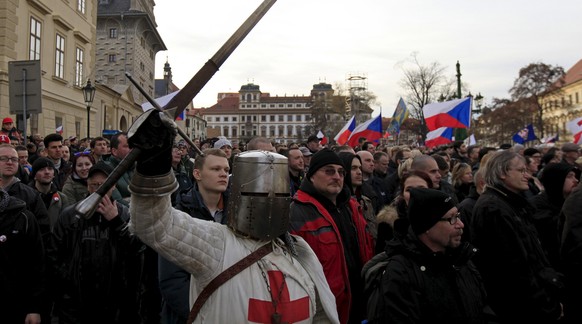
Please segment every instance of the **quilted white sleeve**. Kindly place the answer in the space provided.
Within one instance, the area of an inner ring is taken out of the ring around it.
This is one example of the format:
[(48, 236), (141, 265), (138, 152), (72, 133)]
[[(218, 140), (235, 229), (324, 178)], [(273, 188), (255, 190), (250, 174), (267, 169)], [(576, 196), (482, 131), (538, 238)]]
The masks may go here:
[(159, 197), (143, 196), (133, 193), (131, 197), (130, 210), (131, 215), (130, 224), (130, 230), (162, 256), (191, 273), (199, 280), (206, 281), (212, 278), (220, 269), (223, 262), (225, 242), (225, 232), (227, 228), (223, 225), (212, 222), (196, 219), (185, 213), (171, 207), (170, 194)]

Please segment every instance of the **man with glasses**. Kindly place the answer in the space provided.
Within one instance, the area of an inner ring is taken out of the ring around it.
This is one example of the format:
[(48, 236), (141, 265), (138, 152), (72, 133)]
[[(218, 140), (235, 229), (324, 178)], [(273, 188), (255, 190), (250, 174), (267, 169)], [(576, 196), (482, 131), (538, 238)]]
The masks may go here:
[(410, 223), (408, 235), (398, 237), (388, 243), (385, 251), (388, 264), (381, 281), (381, 303), (383, 311), (376, 320), (380, 323), (422, 323), (426, 322), (445, 323), (485, 323), (484, 311), (486, 296), (479, 274), (471, 260), (476, 251), (470, 244), (460, 240), (465, 226), (459, 217), (459, 213), (452, 197), (435, 189), (411, 188), (408, 214)]
[(503, 323), (553, 323), (563, 316), (559, 297), (563, 286), (560, 275), (552, 268), (543, 250), (532, 220), (535, 209), (521, 194), (528, 189), (528, 181), (531, 176), (527, 171), (524, 157), (509, 150), (495, 153), (483, 166), (485, 170), (484, 179), (487, 187), (479, 198), (474, 208), (471, 230), (472, 243), (481, 250), (474, 261), (482, 275), (491, 306)]
[(336, 299), (336, 304), (341, 323), (354, 322), (360, 323), (364, 319), (365, 305), (363, 299), (363, 285), (360, 274), (363, 264), (373, 256), (373, 240), (370, 234), (366, 232), (366, 222), (363, 216), (361, 208), (356, 199), (351, 197), (349, 188), (343, 184), (346, 172), (342, 161), (337, 154), (325, 147), (313, 155), (310, 162), (309, 169), (290, 207), (290, 225), (292, 233), (303, 237), (314, 251), (322, 265), (328, 283)]
[(16, 151), (14, 147), (8, 144), (0, 144), (0, 186), (11, 196), (18, 198), (26, 203), (28, 210), (34, 214), (38, 223), (40, 231), (43, 237), (44, 242), (47, 243), (49, 238), (50, 230), (50, 223), (48, 213), (46, 208), (40, 197), (36, 191), (28, 185), (23, 183), (15, 176), (19, 167), (19, 159)]

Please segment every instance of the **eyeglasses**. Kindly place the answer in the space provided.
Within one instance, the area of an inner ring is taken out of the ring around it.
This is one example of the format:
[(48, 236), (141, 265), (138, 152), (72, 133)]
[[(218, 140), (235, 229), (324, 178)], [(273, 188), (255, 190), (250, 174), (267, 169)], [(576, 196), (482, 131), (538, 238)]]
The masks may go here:
[(323, 168), (322, 171), (328, 176), (333, 176), (337, 173), (336, 172), (338, 173), (340, 177), (345, 177), (346, 173), (347, 172), (343, 169), (337, 169), (337, 170), (333, 168)]
[(526, 173), (527, 172), (527, 168), (523, 167), (525, 168), (515, 169), (508, 169), (510, 170), (520, 172), (522, 175)]
[(14, 163), (18, 163), (19, 159), (18, 157), (12, 157), (4, 156), (0, 156), (0, 161), (3, 162), (7, 162), (9, 161)]
[(460, 212), (457, 212), (456, 214), (452, 216), (447, 218), (442, 218), (438, 220), (441, 221), (446, 221), (450, 223), (452, 225), (456, 224), (459, 219), (460, 215)]

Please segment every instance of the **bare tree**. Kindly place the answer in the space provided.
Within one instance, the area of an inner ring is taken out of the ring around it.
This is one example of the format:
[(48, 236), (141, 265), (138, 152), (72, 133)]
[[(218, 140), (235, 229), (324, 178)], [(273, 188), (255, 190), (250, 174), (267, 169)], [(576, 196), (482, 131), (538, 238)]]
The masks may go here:
[(536, 63), (532, 63), (527, 66), (520, 69), (518, 78), (514, 82), (513, 87), (509, 90), (513, 100), (526, 99), (530, 100), (536, 105), (537, 111), (537, 127), (540, 132), (540, 136), (544, 138), (543, 111), (542, 103), (540, 97), (549, 93), (553, 93), (557, 95), (564, 82), (564, 77), (565, 73), (563, 67), (550, 65), (540, 62)]
[(445, 77), (445, 68), (439, 62), (434, 62), (427, 65), (422, 65), (418, 60), (416, 54), (412, 54), (412, 58), (413, 68), (403, 68), (404, 77), (400, 81), (400, 87), (405, 91), (404, 98), (408, 106), (410, 116), (420, 121), (418, 132), (424, 140), (428, 131), (424, 118), (424, 114), (422, 108), (429, 103), (439, 101), (440, 98), (446, 98), (450, 96), (451, 82)]

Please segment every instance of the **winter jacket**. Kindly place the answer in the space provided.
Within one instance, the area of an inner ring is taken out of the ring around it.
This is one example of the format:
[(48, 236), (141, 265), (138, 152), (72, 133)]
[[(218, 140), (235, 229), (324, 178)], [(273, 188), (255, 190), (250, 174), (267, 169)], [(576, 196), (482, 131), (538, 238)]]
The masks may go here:
[(62, 191), (67, 196), (76, 203), (86, 198), (88, 194), (87, 179), (80, 179), (73, 174), (67, 178), (63, 186)]
[(18, 198), (26, 203), (26, 207), (36, 218), (43, 240), (43, 244), (48, 244), (50, 237), (50, 219), (47, 210), (38, 193), (36, 190), (14, 178), (16, 180), (12, 184), (5, 188), (10, 196)]
[(533, 207), (519, 194), (514, 193), (503, 187), (487, 187), (476, 203), (473, 213), (472, 234), (473, 244), (481, 251), (474, 261), (483, 277), (492, 308), (503, 323), (551, 322), (560, 316), (559, 292), (562, 282), (559, 275), (550, 265), (543, 251), (532, 222)]
[(478, 271), (470, 260), (478, 250), (468, 243), (463, 243), (459, 248), (443, 252), (433, 252), (420, 242), (410, 229), (407, 236), (398, 236), (386, 245), (386, 251), (389, 261), (381, 282), (385, 309), (381, 323), (485, 323), (486, 294)]
[(564, 219), (564, 229), (562, 235), (560, 254), (560, 260), (565, 277), (565, 291), (564, 314), (569, 323), (582, 323), (582, 293), (581, 295), (582, 288), (582, 229), (582, 187), (579, 186), (569, 196), (565, 201), (563, 205), (560, 217)]
[[(186, 322), (190, 309), (189, 305), (190, 273), (161, 256), (160, 255), (158, 266), (159, 287), (163, 298), (162, 311), (163, 324), (177, 323), (182, 324)], [(214, 222), (214, 219), (204, 204), (196, 184), (191, 190), (181, 193), (177, 198), (177, 203), (175, 208), (187, 213), (192, 217), (200, 219)], [(225, 213), (221, 223), (225, 224), (227, 219)], [(224, 205), (227, 206), (227, 198), (223, 196)]]
[(10, 196), (6, 209), (0, 212), (0, 322), (5, 323), (24, 323), (25, 314), (34, 313), (40, 314), (43, 310), (42, 297), (45, 288), (44, 275), (44, 250), (39, 227), (35, 217), (26, 209), (26, 204), (21, 200)]
[(471, 186), (468, 196), (459, 203), (458, 209), (461, 215), (461, 219), (465, 226), (463, 231), (462, 240), (465, 241), (472, 242), (471, 235), (471, 225), (473, 217), (473, 213), (475, 205), (480, 195), (479, 194), (475, 186)]
[[(120, 177), (116, 184), (117, 189), (123, 199), (130, 197), (130, 193), (128, 187), (131, 177), (135, 168), (131, 167)], [(105, 163), (109, 165), (113, 168), (117, 167), (121, 161), (121, 160), (112, 155), (106, 159)]]
[(65, 161), (65, 160), (61, 158), (60, 165), (60, 167), (56, 170), (54, 179), (53, 180), (54, 184), (56, 185), (59, 191), (62, 191), (65, 183), (67, 179), (71, 174), (73, 170), (73, 166), (71, 162)]
[(51, 244), (47, 252), (52, 269), (55, 297), (55, 312), (61, 323), (138, 323), (139, 283), (141, 275), (143, 245), (136, 236), (131, 235), (127, 227), (130, 212), (123, 206), (117, 203), (118, 216), (109, 221), (96, 211), (88, 220), (75, 214), (76, 204), (66, 208), (59, 218), (53, 232)]
[[(360, 275), (361, 268), (373, 255), (373, 239), (366, 231), (366, 222), (363, 217), (361, 207), (354, 198), (350, 197), (349, 190), (345, 187), (338, 197), (337, 205), (335, 209), (336, 217), (343, 218), (346, 225), (338, 224), (328, 209), (330, 201), (325, 207), (322, 203), (325, 198), (318, 196), (311, 181), (305, 180), (290, 207), (290, 222), (291, 232), (304, 238), (314, 251), (322, 265), (331, 290), (335, 296), (341, 323), (346, 323), (350, 315), (351, 304), (353, 300), (362, 304), (363, 285)], [(342, 226), (345, 232), (353, 230), (355, 234), (349, 234), (347, 238), (341, 234)], [(355, 243), (346, 244), (345, 240)], [(360, 298), (353, 297), (354, 293)]]
[[(270, 322), (272, 312), (272, 298), (267, 287), (280, 286), (281, 297), (293, 304), (293, 312), (278, 309), (283, 313), (282, 322), (307, 323), (338, 323), (334, 299), (325, 280), (322, 269), (314, 253), (302, 239), (297, 237), (296, 248), (299, 256), (295, 257), (288, 253), (280, 239), (270, 241), (275, 250), (241, 272), (218, 288), (210, 297), (201, 309), (194, 323), (217, 323)], [(191, 303), (209, 282), (220, 273), (250, 253), (268, 242), (249, 239), (236, 235), (226, 226), (213, 222), (203, 221), (171, 207), (169, 193), (159, 197), (143, 196), (137, 193), (132, 193), (130, 206), (132, 214), (130, 225), (131, 230), (166, 259), (183, 268), (194, 276), (195, 280), (191, 294)]]
[(529, 202), (535, 207), (535, 211), (532, 216), (532, 221), (535, 227), (541, 244), (551, 265), (558, 270), (559, 267), (559, 257), (560, 235), (558, 232), (558, 224), (559, 216), (562, 204), (556, 205), (550, 199), (547, 192), (544, 191), (530, 199)]

